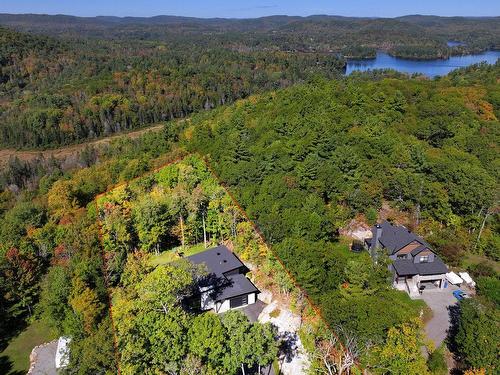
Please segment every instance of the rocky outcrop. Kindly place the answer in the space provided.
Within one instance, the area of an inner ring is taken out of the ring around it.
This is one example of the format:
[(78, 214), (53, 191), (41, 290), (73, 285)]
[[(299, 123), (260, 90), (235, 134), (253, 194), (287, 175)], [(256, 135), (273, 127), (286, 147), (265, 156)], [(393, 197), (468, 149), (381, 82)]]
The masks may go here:
[(258, 299), (268, 305), (272, 303), (273, 297), (272, 292), (268, 290), (261, 290), (258, 296)]
[(348, 237), (359, 241), (363, 241), (367, 238), (371, 238), (372, 234), (371, 229), (369, 225), (359, 220), (354, 219), (349, 222), (349, 224), (339, 230), (340, 235)]

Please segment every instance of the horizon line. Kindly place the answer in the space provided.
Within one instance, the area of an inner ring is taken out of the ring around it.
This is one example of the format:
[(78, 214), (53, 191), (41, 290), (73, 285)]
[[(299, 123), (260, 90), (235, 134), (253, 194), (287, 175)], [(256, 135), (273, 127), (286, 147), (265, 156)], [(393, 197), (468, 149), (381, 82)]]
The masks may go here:
[(205, 20), (253, 20), (276, 17), (304, 18), (317, 17), (332, 17), (347, 18), (370, 19), (395, 19), (405, 17), (417, 16), (424, 17), (457, 18), (499, 18), (500, 15), (483, 15), (479, 16), (451, 15), (423, 14), (418, 13), (410, 14), (404, 14), (396, 16), (358, 16), (335, 14), (313, 14), (303, 15), (281, 14), (274, 14), (257, 17), (201, 17), (184, 15), (168, 14), (159, 14), (147, 16), (143, 16), (125, 15), (121, 16), (113, 15), (82, 15), (59, 13), (8, 13), (0, 11), (0, 15), (19, 16), (60, 16), (80, 18), (113, 18), (124, 19), (129, 18), (148, 19), (160, 17), (172, 17)]

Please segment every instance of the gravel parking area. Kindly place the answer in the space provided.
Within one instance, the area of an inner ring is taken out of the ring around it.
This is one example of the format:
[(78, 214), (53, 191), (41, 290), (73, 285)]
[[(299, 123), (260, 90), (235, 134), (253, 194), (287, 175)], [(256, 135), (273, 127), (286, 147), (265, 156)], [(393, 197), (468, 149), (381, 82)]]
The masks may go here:
[(449, 307), (457, 304), (457, 299), (452, 295), (453, 291), (460, 288), (449, 284), (448, 288), (439, 290), (427, 290), (422, 293), (421, 297), (431, 309), (433, 313), (433, 316), (425, 326), (425, 330), (427, 337), (433, 341), (437, 347), (441, 345), (446, 338), (450, 323)]
[(55, 356), (57, 349), (58, 340), (55, 340), (48, 343), (39, 346), (34, 349), (31, 355), (32, 365), (27, 375), (56, 375), (57, 371), (55, 365)]

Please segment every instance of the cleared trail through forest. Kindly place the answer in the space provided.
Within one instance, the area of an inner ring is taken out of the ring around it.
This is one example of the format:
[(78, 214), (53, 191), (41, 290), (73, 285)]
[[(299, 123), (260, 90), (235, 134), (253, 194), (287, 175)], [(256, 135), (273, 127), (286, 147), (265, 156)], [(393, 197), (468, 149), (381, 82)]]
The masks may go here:
[(103, 144), (110, 143), (111, 141), (120, 137), (127, 137), (133, 139), (137, 138), (146, 133), (151, 131), (156, 132), (162, 130), (165, 124), (156, 124), (156, 125), (125, 133), (118, 133), (105, 137), (77, 144), (66, 146), (59, 148), (43, 150), (31, 150), (1, 149), (0, 152), (0, 165), (5, 165), (8, 161), (10, 157), (17, 157), (21, 160), (26, 161), (30, 161), (40, 156), (47, 158), (54, 157), (57, 159), (62, 159), (75, 154), (82, 150), (87, 146), (95, 146)]

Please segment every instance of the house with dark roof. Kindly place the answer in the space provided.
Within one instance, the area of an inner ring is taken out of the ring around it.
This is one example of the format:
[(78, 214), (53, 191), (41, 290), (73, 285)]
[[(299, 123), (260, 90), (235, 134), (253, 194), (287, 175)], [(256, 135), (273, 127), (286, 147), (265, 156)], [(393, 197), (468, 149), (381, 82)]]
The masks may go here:
[(197, 286), (198, 290), (191, 303), (203, 311), (214, 309), (215, 312), (220, 313), (236, 308), (252, 304), (256, 302), (259, 291), (255, 286), (245, 275), (249, 270), (241, 261), (238, 257), (225, 246), (218, 246), (185, 258), (194, 264), (204, 264), (208, 272), (207, 276), (201, 279)]
[(445, 285), (446, 274), (448, 271), (447, 267), (443, 262), (433, 251), (430, 245), (424, 240), (403, 226), (392, 225), (390, 222), (385, 221), (372, 227), (372, 237), (365, 240), (365, 244), (371, 255), (375, 260), (381, 252), (385, 252), (393, 262), (390, 266), (394, 276), (393, 283), (394, 287), (398, 289), (407, 291), (411, 297), (415, 297), (425, 290), (434, 289), (442, 289)]

